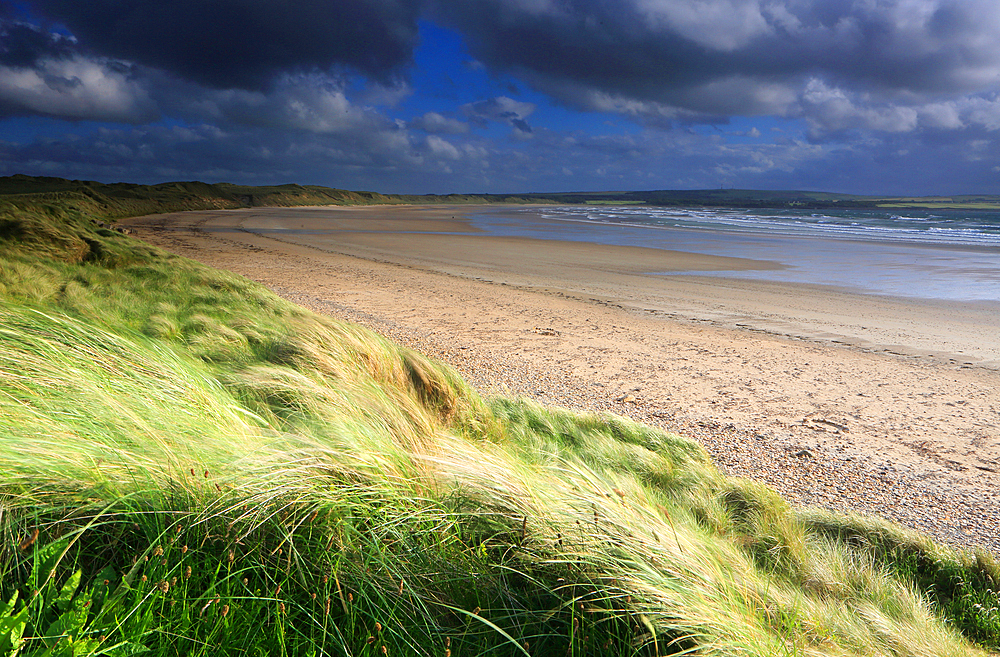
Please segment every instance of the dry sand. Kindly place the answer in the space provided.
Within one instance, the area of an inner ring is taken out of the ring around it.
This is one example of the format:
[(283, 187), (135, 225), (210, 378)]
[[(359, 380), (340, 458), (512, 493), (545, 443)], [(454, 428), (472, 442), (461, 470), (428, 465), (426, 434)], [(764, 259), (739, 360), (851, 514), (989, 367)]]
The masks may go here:
[(644, 273), (775, 267), (775, 263), (637, 248), (478, 235), (464, 218), (465, 207), (284, 208), (190, 213), (139, 218), (128, 222), (140, 237), (175, 252), (246, 276), (309, 308), (365, 325), (453, 364), (484, 393), (519, 394), (572, 408), (615, 412), (700, 440), (725, 472), (764, 481), (794, 502), (880, 515), (956, 544), (979, 545), (1000, 554), (1000, 509), (996, 492), (1000, 477), (1000, 343), (996, 305), (926, 302), (862, 295), (816, 286), (785, 285), (692, 275), (651, 276)]

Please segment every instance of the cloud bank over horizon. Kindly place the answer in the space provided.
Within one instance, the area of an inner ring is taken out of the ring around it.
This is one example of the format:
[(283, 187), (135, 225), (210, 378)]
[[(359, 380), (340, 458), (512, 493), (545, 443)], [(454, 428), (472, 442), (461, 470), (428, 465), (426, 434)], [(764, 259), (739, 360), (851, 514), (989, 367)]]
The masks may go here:
[(437, 193), (718, 187), (791, 188), (886, 194), (1000, 193), (1000, 4), (985, 0), (468, 0), (216, 1), (106, 0), (0, 0), (0, 172), (143, 182), (184, 179), (251, 183), (299, 182), (391, 192)]

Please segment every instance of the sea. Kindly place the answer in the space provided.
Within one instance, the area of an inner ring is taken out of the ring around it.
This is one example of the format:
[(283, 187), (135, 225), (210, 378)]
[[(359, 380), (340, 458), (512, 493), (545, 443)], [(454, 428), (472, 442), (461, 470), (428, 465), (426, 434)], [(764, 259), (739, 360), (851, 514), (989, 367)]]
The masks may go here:
[(1000, 211), (972, 210), (867, 209), (797, 210), (662, 208), (631, 206), (590, 206), (534, 207), (479, 211), (471, 217), (474, 227), (490, 235), (591, 242), (601, 244), (635, 246), (763, 260), (779, 264), (781, 268), (743, 271), (653, 272), (649, 274), (715, 276), (832, 286), (870, 294), (955, 301), (1000, 302)]

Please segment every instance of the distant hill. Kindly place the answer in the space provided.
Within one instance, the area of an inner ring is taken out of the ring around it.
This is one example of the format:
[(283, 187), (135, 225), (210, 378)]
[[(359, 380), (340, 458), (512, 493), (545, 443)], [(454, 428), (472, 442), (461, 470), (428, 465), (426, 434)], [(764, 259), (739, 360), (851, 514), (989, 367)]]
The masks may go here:
[(640, 204), (649, 206), (772, 208), (872, 208), (876, 207), (947, 208), (967, 208), (1000, 209), (1000, 196), (982, 195), (971, 195), (944, 197), (911, 197), (865, 196), (824, 192), (789, 190), (757, 190), (720, 189), (716, 190), (671, 190), (547, 193), (520, 195), (531, 201), (539, 200), (569, 204)]
[(34, 204), (47, 201), (71, 201), (100, 216), (112, 218), (185, 210), (228, 209), (251, 207), (278, 207), (326, 205), (391, 204), (449, 202), (486, 203), (486, 198), (465, 195), (433, 196), (386, 195), (368, 191), (352, 191), (322, 187), (291, 184), (272, 186), (248, 186), (223, 183), (211, 184), (194, 181), (143, 185), (124, 183), (110, 184), (45, 177), (15, 176), (0, 177), (0, 197), (10, 202), (20, 201)]
[(172, 182), (150, 185), (123, 183), (109, 184), (58, 178), (15, 175), (0, 178), (0, 198), (35, 202), (58, 199), (85, 206), (96, 214), (111, 218), (187, 210), (326, 205), (409, 204), (453, 203), (470, 204), (495, 203), (518, 204), (531, 203), (640, 205), (690, 207), (793, 208), (799, 209), (896, 207), (901, 208), (931, 208), (1000, 209), (1000, 195), (975, 195), (923, 197), (864, 196), (799, 190), (741, 190), (737, 189), (571, 192), (500, 194), (399, 195), (364, 191), (353, 191), (310, 185), (245, 186), (226, 183)]

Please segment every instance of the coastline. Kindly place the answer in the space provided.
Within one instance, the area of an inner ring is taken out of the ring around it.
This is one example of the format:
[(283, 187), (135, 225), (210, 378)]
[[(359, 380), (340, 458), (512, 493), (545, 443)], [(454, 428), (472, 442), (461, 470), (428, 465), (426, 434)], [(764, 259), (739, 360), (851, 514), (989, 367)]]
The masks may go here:
[[(1000, 442), (995, 422), (1000, 374), (992, 369), (990, 336), (969, 353), (990, 314), (964, 304), (916, 304), (817, 287), (740, 281), (704, 276), (648, 277), (645, 258), (666, 260), (680, 255), (621, 250), (603, 262), (597, 246), (479, 237), (461, 217), (469, 208), (378, 208), (227, 211), (144, 217), (127, 222), (141, 237), (177, 253), (251, 277), (304, 306), (366, 325), (394, 339), (450, 362), (485, 393), (521, 394), (571, 408), (617, 412), (700, 440), (726, 472), (762, 480), (795, 502), (883, 515), (951, 542), (980, 545), (1000, 554), (1000, 520), (994, 491), (1000, 483)], [(725, 266), (765, 267), (774, 265), (750, 260)], [(308, 232), (323, 215), (323, 233)]]
[(758, 280), (715, 274), (768, 272), (782, 269), (781, 263), (749, 257), (716, 256), (675, 250), (585, 242), (485, 235), (467, 216), (471, 208), (430, 206), (370, 207), (245, 210), (226, 212), (200, 223), (199, 230), (247, 233), (332, 254), (352, 256), (533, 291), (552, 290), (579, 300), (614, 305), (648, 315), (762, 332), (825, 344), (849, 345), (869, 351), (930, 359), (941, 363), (1000, 370), (1000, 334), (993, 330), (1000, 302), (919, 299), (867, 294), (834, 286)]

